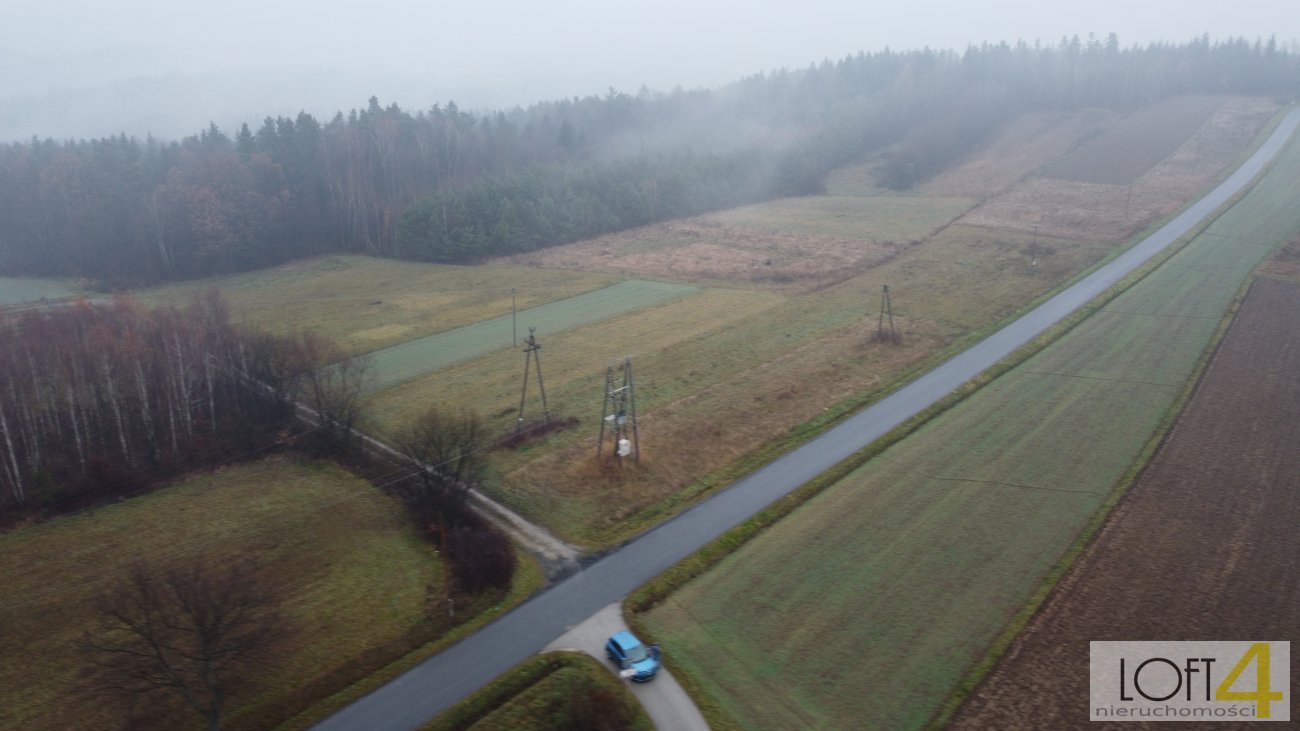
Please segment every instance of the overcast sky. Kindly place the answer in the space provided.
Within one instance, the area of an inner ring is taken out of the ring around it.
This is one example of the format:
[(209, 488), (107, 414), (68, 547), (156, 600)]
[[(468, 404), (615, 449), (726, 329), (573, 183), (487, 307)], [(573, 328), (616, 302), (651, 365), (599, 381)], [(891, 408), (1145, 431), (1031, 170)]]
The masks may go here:
[[(656, 90), (715, 85), (758, 71), (794, 67), (863, 50), (964, 47), (975, 42), (1025, 39), (1054, 43), (1063, 35), (1116, 32), (1124, 46), (1153, 41), (1185, 41), (1197, 35), (1263, 37), (1273, 34), (1286, 44), (1300, 36), (1300, 1), (1291, 0), (994, 0), (985, 3), (966, 0), (748, 0), (744, 2), (577, 0), (349, 0), (210, 0), (200, 3), (171, 0), (28, 0), (8, 3), (0, 17), (0, 99), (95, 87), (125, 79), (180, 73), (211, 75), (262, 69), (294, 69), (301, 73), (277, 84), (274, 93), (288, 109), (318, 105), (334, 77), (350, 99), (367, 87), (410, 108), (424, 108), (438, 100), (467, 95), (471, 106), (521, 104), (538, 99), (603, 92), (609, 85), (632, 93), (643, 83)], [(263, 103), (270, 91), (261, 90), (256, 102)]]

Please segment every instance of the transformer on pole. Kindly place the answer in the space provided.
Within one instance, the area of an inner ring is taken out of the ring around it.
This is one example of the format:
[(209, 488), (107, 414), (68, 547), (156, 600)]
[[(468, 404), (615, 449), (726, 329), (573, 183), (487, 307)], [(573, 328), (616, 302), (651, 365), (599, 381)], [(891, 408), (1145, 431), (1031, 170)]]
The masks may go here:
[(631, 358), (624, 358), (621, 383), (616, 379), (614, 366), (607, 367), (597, 452), (597, 459), (602, 458), (607, 430), (613, 436), (613, 453), (621, 465), (623, 457), (630, 457), (639, 462), (639, 436), (637, 424), (635, 401), (635, 386)]

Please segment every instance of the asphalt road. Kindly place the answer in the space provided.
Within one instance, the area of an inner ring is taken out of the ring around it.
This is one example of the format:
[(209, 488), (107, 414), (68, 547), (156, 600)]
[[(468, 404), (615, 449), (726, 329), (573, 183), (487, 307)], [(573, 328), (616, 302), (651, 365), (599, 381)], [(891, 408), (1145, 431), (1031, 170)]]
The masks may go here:
[(1050, 300), (906, 386), (687, 511), (653, 529), (537, 596), (465, 639), (355, 702), (321, 724), (319, 728), (369, 730), (415, 728), (547, 645), (561, 635), (776, 500), (817, 476), (993, 365), (1102, 292), (1190, 230), (1236, 194), (1277, 155), (1300, 123), (1300, 107), (1289, 113), (1262, 147), (1227, 180), (1142, 242)]

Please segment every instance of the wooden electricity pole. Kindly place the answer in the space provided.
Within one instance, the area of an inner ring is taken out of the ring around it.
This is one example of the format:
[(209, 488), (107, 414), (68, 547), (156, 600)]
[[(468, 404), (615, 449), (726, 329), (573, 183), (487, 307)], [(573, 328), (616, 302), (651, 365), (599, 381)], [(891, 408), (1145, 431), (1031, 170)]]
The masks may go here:
[(524, 353), (525, 357), (525, 368), (515, 434), (521, 434), (524, 423), (524, 413), (530, 366), (531, 362), (535, 359), (537, 379), (543, 407), (544, 423), (549, 424), (549, 411), (545, 393), (540, 360), (540, 353), (541, 345), (535, 340), (535, 327), (530, 327), (528, 336), (525, 341)]
[[(886, 283), (883, 288), (878, 321), (878, 327), (875, 339), (878, 341), (888, 341), (896, 344), (899, 340), (895, 327), (892, 311), (892, 303), (890, 297), (889, 287)], [(888, 334), (885, 330), (885, 324), (886, 316), (888, 319)]]

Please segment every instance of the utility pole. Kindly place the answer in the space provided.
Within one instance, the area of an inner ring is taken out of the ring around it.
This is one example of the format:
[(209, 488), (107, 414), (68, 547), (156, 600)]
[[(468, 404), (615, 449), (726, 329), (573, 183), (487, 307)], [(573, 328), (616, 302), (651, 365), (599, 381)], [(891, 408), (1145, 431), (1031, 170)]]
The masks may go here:
[(519, 408), (516, 426), (516, 436), (522, 432), (524, 424), (524, 412), (529, 376), (530, 364), (535, 359), (537, 364), (536, 369), (539, 390), (541, 395), (544, 417), (544, 423), (549, 424), (550, 415), (545, 393), (540, 360), (540, 347), (535, 338), (535, 327), (530, 327), (528, 337), (525, 342), (524, 352), (525, 356), (525, 367)]
[[(889, 289), (889, 285), (885, 284), (883, 288), (878, 320), (878, 327), (875, 340), (880, 341), (888, 341), (896, 344), (899, 340), (895, 327), (892, 312), (892, 304)], [(887, 316), (888, 321), (889, 333), (885, 332), (885, 320)]]
[(517, 319), (516, 296), (516, 289), (511, 287), (512, 305), (512, 347), (518, 347), (517, 334)]
[(613, 366), (607, 367), (597, 452), (597, 459), (602, 458), (607, 423), (613, 437), (614, 445), (614, 455), (618, 460), (621, 468), (623, 457), (630, 456), (639, 462), (639, 434), (637, 422), (635, 402), (635, 386), (632, 366), (630, 358), (625, 358), (622, 369), (622, 385), (617, 383)]

